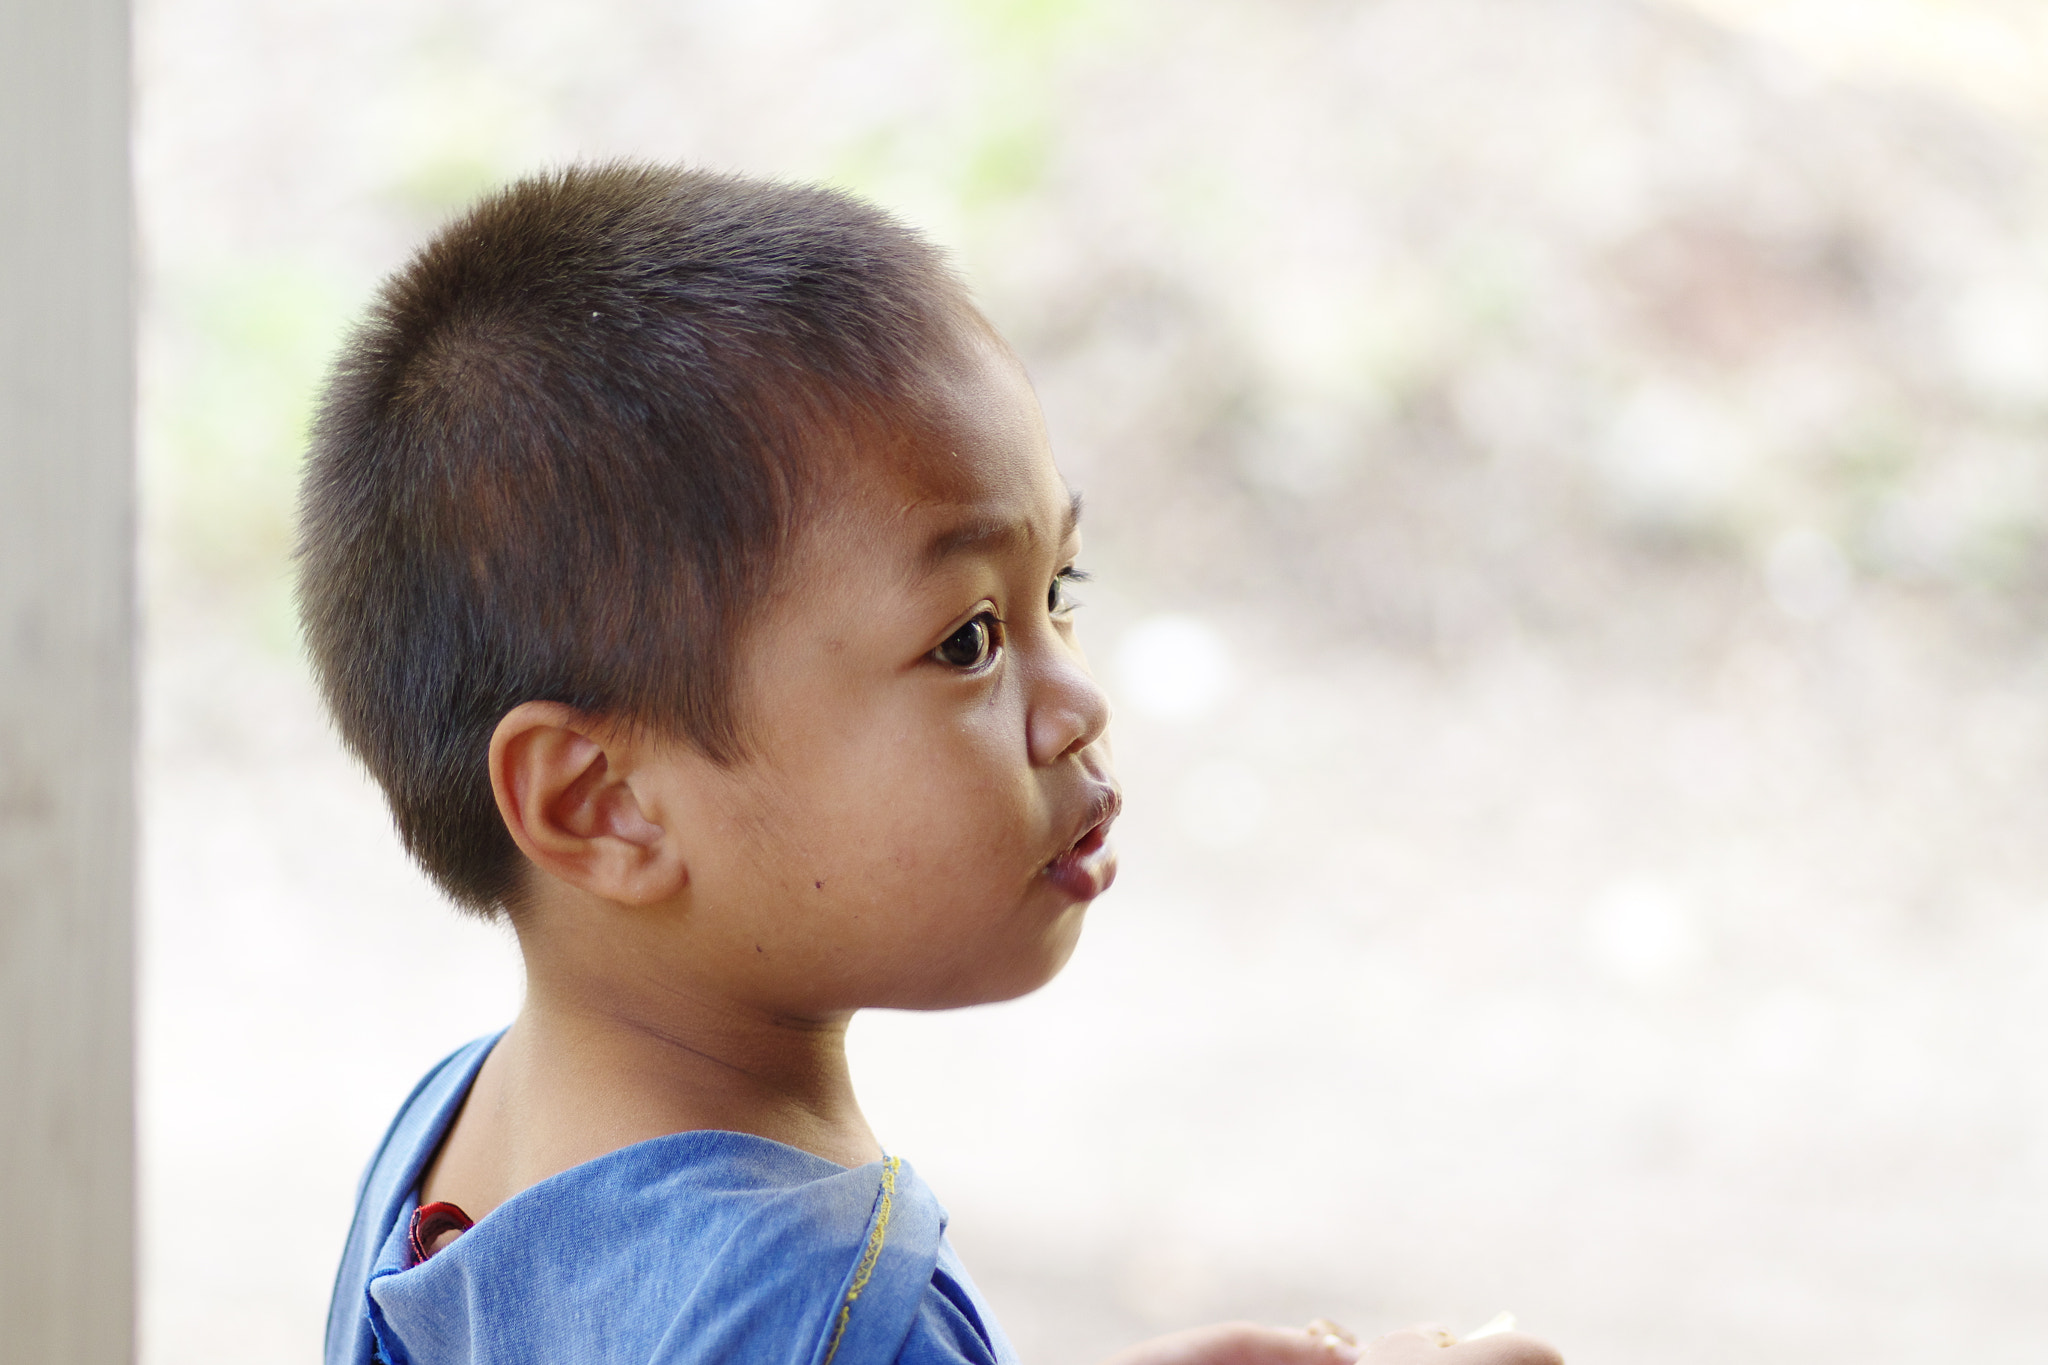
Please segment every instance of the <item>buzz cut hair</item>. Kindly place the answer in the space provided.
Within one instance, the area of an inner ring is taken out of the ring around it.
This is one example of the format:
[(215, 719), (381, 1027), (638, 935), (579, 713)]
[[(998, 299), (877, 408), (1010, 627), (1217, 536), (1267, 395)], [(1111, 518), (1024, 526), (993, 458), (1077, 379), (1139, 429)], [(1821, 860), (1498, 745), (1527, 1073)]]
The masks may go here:
[(518, 908), (525, 862), (498, 812), (488, 771), (488, 748), (499, 720), (523, 701), (545, 701), (678, 737), (721, 764), (744, 757), (747, 731), (736, 690), (738, 642), (787, 561), (787, 553), (847, 445), (831, 438), (926, 414), (932, 379), (976, 314), (942, 255), (912, 229), (846, 192), (656, 165), (610, 162), (534, 175), (491, 194), (439, 233), (388, 281), (339, 354), (318, 407), (299, 499), (297, 603), (317, 680), (343, 740), (383, 788), (405, 847), (458, 906), (489, 917)]

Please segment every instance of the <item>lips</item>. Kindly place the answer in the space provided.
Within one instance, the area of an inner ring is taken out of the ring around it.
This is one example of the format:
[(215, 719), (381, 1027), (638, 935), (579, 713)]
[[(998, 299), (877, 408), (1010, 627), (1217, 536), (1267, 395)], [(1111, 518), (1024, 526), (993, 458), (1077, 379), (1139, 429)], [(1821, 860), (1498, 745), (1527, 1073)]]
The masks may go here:
[(1108, 833), (1121, 808), (1121, 795), (1115, 787), (1099, 786), (1091, 790), (1091, 805), (1085, 825), (1077, 838), (1044, 868), (1045, 877), (1072, 899), (1078, 901), (1093, 900), (1107, 890), (1114, 880), (1117, 868), (1115, 852), (1108, 843)]

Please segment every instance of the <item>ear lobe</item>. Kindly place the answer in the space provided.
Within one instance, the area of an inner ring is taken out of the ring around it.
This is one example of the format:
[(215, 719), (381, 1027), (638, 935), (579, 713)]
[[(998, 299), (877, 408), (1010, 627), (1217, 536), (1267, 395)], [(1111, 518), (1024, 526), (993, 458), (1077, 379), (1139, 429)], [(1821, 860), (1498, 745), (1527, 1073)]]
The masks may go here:
[(559, 703), (529, 702), (514, 708), (500, 722), (492, 738), (489, 763), (494, 797), (510, 834), (524, 855), (547, 875), (607, 900), (628, 904), (647, 904), (668, 898), (688, 884), (687, 870), (676, 841), (644, 811), (617, 758), (618, 739), (599, 723)]

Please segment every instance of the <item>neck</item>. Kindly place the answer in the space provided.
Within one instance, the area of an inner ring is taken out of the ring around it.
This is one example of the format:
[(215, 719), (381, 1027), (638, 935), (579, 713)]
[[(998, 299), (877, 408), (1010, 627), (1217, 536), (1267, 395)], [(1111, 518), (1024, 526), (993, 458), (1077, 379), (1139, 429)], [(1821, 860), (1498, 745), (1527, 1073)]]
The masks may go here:
[(565, 1112), (610, 1114), (637, 1131), (719, 1128), (758, 1134), (850, 1165), (874, 1158), (874, 1144), (853, 1094), (845, 1053), (846, 1015), (818, 1019), (778, 1016), (725, 999), (664, 987), (651, 1002), (606, 982), (601, 990), (530, 978), (526, 1001), (504, 1044), (530, 1084), (548, 1090), (546, 1098), (575, 1101)]
[(531, 1184), (627, 1145), (676, 1132), (719, 1128), (768, 1138), (850, 1167), (877, 1159), (882, 1153), (855, 1100), (845, 1054), (846, 1014), (804, 1019), (770, 1012), (696, 986), (684, 973), (637, 971), (594, 974), (563, 967), (522, 936), (528, 967), (527, 997), (514, 1024), (495, 1047), (421, 1188), (423, 1202), (448, 1199), (476, 1218)]

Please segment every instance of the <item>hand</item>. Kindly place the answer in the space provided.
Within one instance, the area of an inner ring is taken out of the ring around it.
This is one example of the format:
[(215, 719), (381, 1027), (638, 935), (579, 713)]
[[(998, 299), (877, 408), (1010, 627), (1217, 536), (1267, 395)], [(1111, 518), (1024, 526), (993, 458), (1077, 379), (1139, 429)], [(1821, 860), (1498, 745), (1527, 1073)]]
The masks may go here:
[(1499, 1332), (1463, 1342), (1443, 1329), (1427, 1325), (1382, 1336), (1367, 1342), (1357, 1357), (1358, 1365), (1563, 1365), (1562, 1358), (1554, 1348), (1531, 1336), (1516, 1332)]
[(1314, 1330), (1266, 1328), (1247, 1322), (1231, 1322), (1182, 1331), (1135, 1345), (1111, 1357), (1104, 1365), (1350, 1365), (1361, 1358), (1359, 1346), (1336, 1335)]
[(1462, 1343), (1441, 1329), (1424, 1326), (1382, 1336), (1359, 1346), (1338, 1329), (1320, 1321), (1306, 1330), (1268, 1328), (1249, 1323), (1226, 1323), (1180, 1332), (1141, 1343), (1111, 1357), (1104, 1365), (1514, 1365), (1563, 1365), (1560, 1355), (1545, 1343), (1521, 1333), (1503, 1332)]

